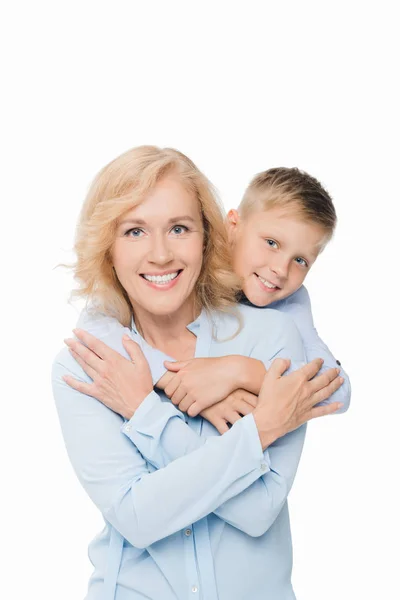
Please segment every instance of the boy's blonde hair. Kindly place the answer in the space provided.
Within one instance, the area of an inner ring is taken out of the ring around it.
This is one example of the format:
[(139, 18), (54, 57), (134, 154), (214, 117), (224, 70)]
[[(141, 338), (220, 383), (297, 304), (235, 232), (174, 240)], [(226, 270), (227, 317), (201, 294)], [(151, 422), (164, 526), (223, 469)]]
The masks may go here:
[(326, 232), (324, 243), (328, 242), (333, 235), (337, 220), (336, 212), (331, 197), (318, 180), (307, 173), (296, 168), (290, 168), (280, 167), (267, 170), (257, 174), (251, 181), (245, 192), (238, 209), (239, 214), (245, 219), (256, 210), (267, 210), (274, 207), (290, 207), (302, 218), (306, 221), (320, 225)]
[(203, 308), (208, 310), (217, 309), (230, 312), (240, 288), (240, 281), (233, 271), (222, 209), (212, 185), (188, 157), (175, 149), (150, 146), (141, 146), (127, 151), (104, 167), (94, 179), (82, 208), (77, 226), (74, 249), (77, 257), (76, 263), (72, 267), (80, 288), (72, 292), (71, 297), (84, 297), (94, 305), (97, 310), (115, 318), (125, 326), (130, 326), (133, 313), (132, 305), (126, 292), (120, 283), (112, 266), (111, 251), (115, 239), (118, 220), (127, 211), (140, 204), (151, 189), (166, 175), (173, 174), (188, 189), (196, 195), (202, 215), (204, 230), (204, 248), (202, 269), (195, 286), (196, 310)]

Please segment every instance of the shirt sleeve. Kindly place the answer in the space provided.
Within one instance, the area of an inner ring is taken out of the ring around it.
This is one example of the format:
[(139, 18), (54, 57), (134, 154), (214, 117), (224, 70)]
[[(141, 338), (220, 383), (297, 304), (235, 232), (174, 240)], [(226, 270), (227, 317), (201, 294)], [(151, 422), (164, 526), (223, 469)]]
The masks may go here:
[(321, 373), (331, 368), (336, 368), (340, 367), (340, 376), (343, 377), (344, 381), (341, 387), (327, 399), (318, 404), (317, 406), (327, 405), (335, 402), (339, 402), (343, 403), (343, 407), (334, 414), (343, 413), (347, 411), (350, 405), (351, 391), (350, 379), (338, 360), (334, 357), (327, 345), (320, 338), (314, 325), (310, 298), (307, 290), (303, 285), (296, 292), (287, 298), (270, 305), (273, 308), (289, 315), (294, 321), (299, 331), (303, 341), (307, 359), (308, 362), (316, 358), (323, 358), (324, 364), (320, 372)]
[(238, 422), (223, 436), (209, 437), (200, 448), (156, 470), (143, 455), (138, 447), (122, 433), (123, 419), (94, 398), (78, 392), (65, 383), (61, 376), (68, 374), (79, 380), (90, 382), (89, 378), (66, 350), (60, 352), (53, 365), (52, 374), (53, 393), (69, 458), (81, 484), (107, 520), (135, 547), (144, 548), (190, 525), (209, 514), (250, 486), (268, 470), (253, 418), (249, 415)]
[[(260, 536), (266, 532), (278, 516), (291, 489), (302, 451), (306, 430), (305, 425), (279, 439), (263, 453), (264, 461), (262, 466), (263, 474), (248, 487), (218, 507), (213, 512), (220, 518), (251, 536)], [(155, 394), (150, 394), (122, 429), (140, 451), (147, 461), (157, 469), (161, 469), (185, 456), (189, 456), (203, 446), (209, 438), (201, 437), (186, 424), (182, 414), (171, 402), (164, 402)], [(290, 358), (292, 362), (290, 371), (304, 365), (305, 357), (301, 339), (294, 324), (277, 312), (275, 318), (283, 327), (275, 328), (268, 340), (262, 339), (252, 348), (251, 356), (267, 363), (273, 358), (279, 357)], [(227, 435), (241, 422), (253, 431), (253, 436), (259, 438), (253, 415), (249, 414), (233, 426), (230, 432), (223, 434), (222, 439)], [(271, 357), (271, 347), (277, 348)], [(277, 339), (271, 340), (272, 334)]]

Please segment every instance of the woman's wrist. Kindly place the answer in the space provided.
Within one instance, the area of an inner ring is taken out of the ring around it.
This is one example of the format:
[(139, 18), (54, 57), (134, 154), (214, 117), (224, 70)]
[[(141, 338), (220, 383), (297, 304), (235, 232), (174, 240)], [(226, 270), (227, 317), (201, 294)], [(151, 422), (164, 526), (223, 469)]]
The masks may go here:
[(267, 419), (265, 417), (265, 410), (262, 410), (255, 408), (252, 414), (257, 428), (261, 444), (263, 451), (279, 438), (283, 436), (284, 432), (279, 430), (277, 427), (273, 427), (269, 424)]
[(135, 397), (135, 399), (130, 401), (126, 406), (124, 410), (124, 414), (122, 416), (129, 421), (134, 415), (136, 411), (151, 393), (152, 393), (153, 389), (147, 393), (145, 393), (144, 397), (142, 394), (141, 396), (141, 400), (137, 400)]

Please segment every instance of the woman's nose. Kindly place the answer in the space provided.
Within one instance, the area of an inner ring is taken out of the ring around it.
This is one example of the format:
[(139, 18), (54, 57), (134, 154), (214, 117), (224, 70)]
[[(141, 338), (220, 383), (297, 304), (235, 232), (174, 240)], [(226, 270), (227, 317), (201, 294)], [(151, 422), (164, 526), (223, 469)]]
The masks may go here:
[(171, 261), (173, 257), (173, 254), (167, 239), (163, 235), (153, 237), (151, 248), (149, 255), (149, 261), (159, 264), (165, 264)]

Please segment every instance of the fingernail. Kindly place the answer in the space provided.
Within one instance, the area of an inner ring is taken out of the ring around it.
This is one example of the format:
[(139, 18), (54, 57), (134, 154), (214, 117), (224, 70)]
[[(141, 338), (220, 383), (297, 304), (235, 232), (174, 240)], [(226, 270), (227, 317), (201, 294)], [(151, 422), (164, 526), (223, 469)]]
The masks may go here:
[(126, 334), (123, 335), (123, 340), (128, 341), (132, 339)]
[(336, 368), (336, 373), (339, 374), (340, 373), (340, 369)]
[(344, 378), (342, 377), (339, 378), (340, 383), (343, 383), (344, 382)]

